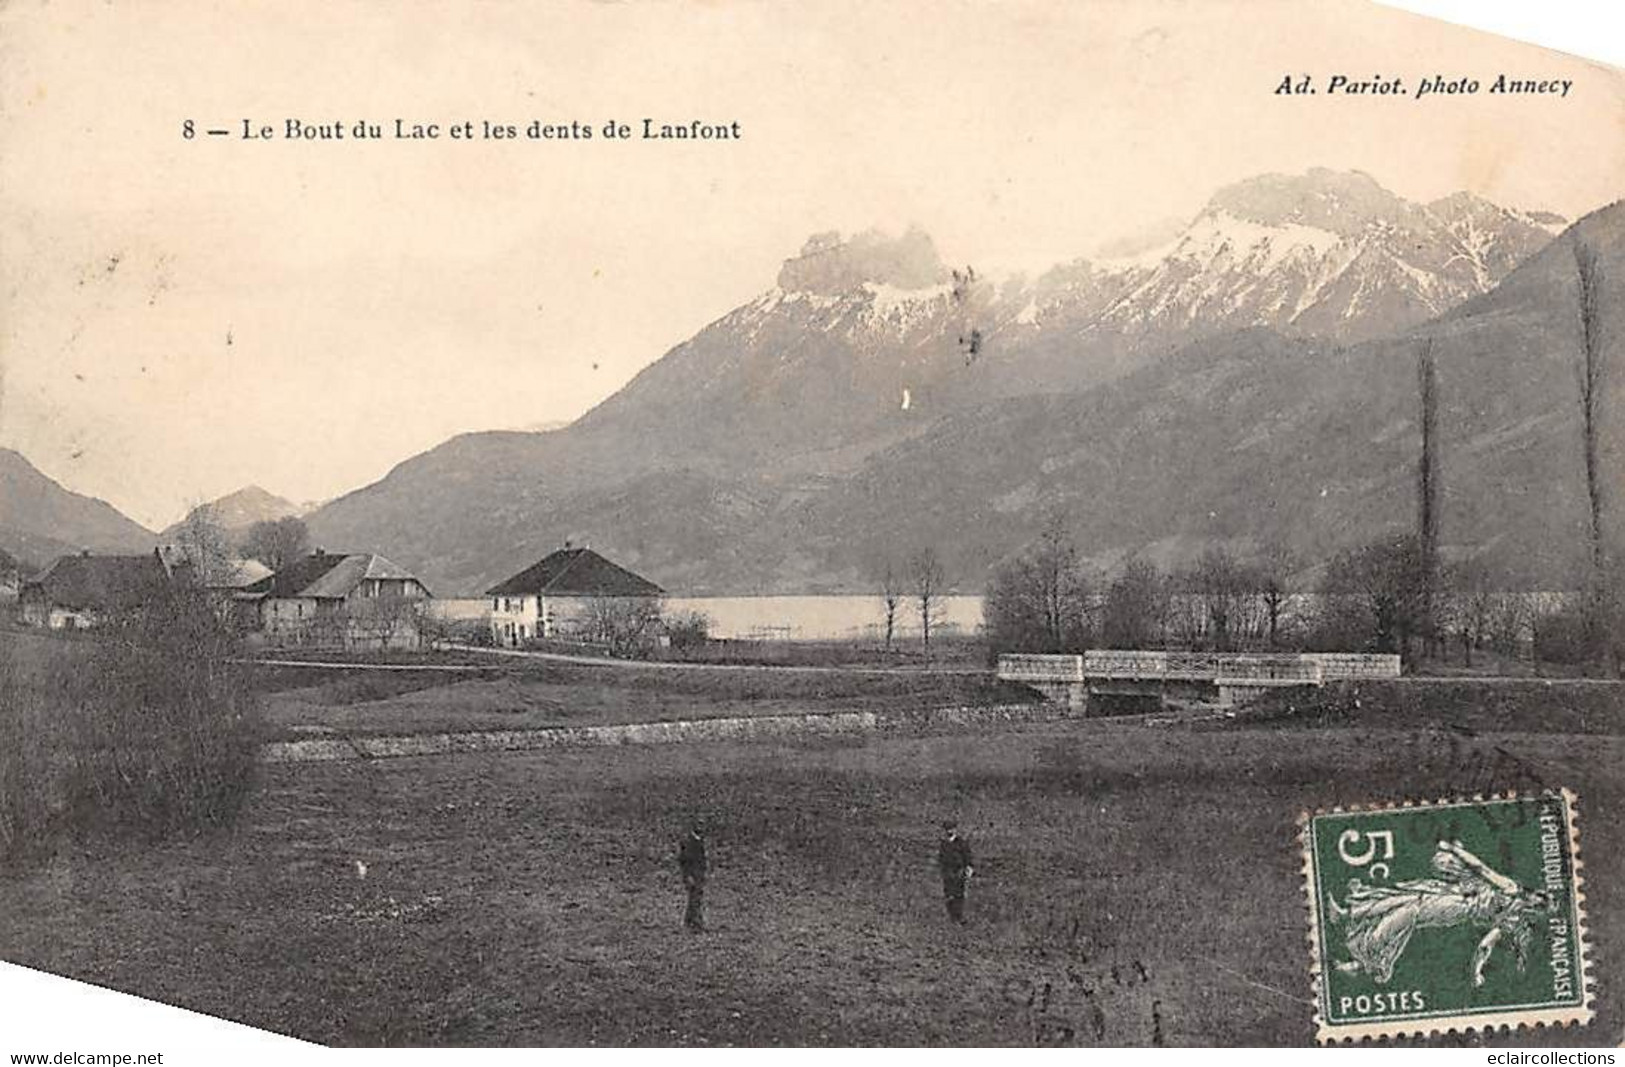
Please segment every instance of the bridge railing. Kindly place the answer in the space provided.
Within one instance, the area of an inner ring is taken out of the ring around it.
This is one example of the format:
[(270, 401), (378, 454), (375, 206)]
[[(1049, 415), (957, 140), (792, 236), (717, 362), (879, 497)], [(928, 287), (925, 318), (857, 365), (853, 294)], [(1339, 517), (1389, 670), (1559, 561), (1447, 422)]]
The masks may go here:
[(1080, 683), (1084, 681), (1084, 657), (1075, 655), (1015, 654), (1001, 654), (998, 661), (997, 677), (1002, 680), (1026, 683)]
[(1401, 657), (1395, 654), (1306, 653), (1303, 658), (1315, 661), (1321, 668), (1325, 681), (1385, 679), (1400, 678), (1402, 669)]
[(1225, 656), (1219, 663), (1215, 681), (1221, 685), (1321, 685), (1324, 678), (1321, 663), (1306, 656), (1267, 654)]
[(1214, 677), (1218, 656), (1206, 653), (1127, 650), (1088, 650), (1083, 655), (1083, 671), (1088, 677), (1110, 679), (1199, 679)]
[(999, 657), (998, 678), (1025, 683), (1076, 683), (1088, 680), (1203, 681), (1219, 684), (1320, 685), (1327, 681), (1399, 677), (1399, 656), (1387, 655), (1312, 653), (1299, 654), (1121, 650), (1096, 650), (1077, 655), (1005, 654)]

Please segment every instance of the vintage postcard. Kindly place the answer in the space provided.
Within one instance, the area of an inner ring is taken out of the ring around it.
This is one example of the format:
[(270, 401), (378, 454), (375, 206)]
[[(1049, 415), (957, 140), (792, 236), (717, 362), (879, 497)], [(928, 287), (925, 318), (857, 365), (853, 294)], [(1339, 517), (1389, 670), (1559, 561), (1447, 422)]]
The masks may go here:
[[(1625, 71), (1360, 0), (670, 2), (404, 5), (376, 0), (0, 2), (0, 974), (88, 984), (291, 1040), (336, 1046), (1311, 1047), (1324, 1043), (1550, 1047), (1618, 1044), (1625, 1026), (1625, 624)], [(0, 1054), (162, 1055), (168, 1031), (84, 1036), (76, 1001), (45, 995), (0, 1021)]]

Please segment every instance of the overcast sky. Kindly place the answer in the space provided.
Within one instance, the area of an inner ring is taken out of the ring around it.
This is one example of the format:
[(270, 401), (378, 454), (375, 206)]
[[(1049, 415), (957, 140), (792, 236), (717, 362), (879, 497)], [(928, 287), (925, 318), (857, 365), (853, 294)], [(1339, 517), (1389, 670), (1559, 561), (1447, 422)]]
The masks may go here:
[[(296, 501), (332, 497), (381, 477), (392, 465), (463, 430), (530, 427), (575, 417), (702, 325), (771, 286), (779, 264), (816, 231), (922, 226), (949, 260), (987, 270), (1062, 261), (1190, 217), (1219, 185), (1261, 172), (1358, 167), (1398, 193), (1421, 200), (1468, 188), (1503, 204), (1577, 215), (1625, 194), (1625, 81), (1606, 68), (1362, 3), (978, 4), (689, 4), (415, 5), (319, 2), (141, 4), (97, 2), (5, 5), (0, 22), (0, 440), (73, 489), (107, 499), (141, 522), (163, 526), (192, 504), (253, 482)], [(740, 123), (739, 143), (406, 141), (292, 143), (279, 139), (285, 120), (394, 123), (640, 121)], [(1574, 79), (1569, 98), (1289, 99), (1272, 94), (1285, 74), (1478, 77), (1484, 88), (1499, 74)], [(244, 118), (277, 127), (277, 141), (181, 136), (185, 119), (239, 131)]]

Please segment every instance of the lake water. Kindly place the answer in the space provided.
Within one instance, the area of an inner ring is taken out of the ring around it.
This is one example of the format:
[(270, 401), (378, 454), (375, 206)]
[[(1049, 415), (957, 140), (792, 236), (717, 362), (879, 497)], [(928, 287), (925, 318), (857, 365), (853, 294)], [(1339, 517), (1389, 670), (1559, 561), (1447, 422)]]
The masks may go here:
[[(816, 595), (808, 596), (668, 597), (664, 605), (668, 616), (688, 611), (700, 612), (710, 619), (709, 636), (720, 639), (819, 640), (884, 639), (884, 610), (880, 597), (859, 595)], [(982, 596), (947, 596), (940, 598), (932, 633), (946, 635), (973, 635), (982, 627)], [(920, 635), (918, 603), (905, 598), (898, 606), (894, 636), (900, 638)]]

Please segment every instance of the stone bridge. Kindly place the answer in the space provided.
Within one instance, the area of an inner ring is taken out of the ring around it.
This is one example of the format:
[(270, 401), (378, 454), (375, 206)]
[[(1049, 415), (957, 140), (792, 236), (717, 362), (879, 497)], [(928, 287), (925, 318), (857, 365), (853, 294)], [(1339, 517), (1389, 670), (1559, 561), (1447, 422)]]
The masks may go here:
[(1175, 651), (1091, 650), (1079, 655), (1008, 654), (999, 656), (998, 678), (1033, 686), (1049, 699), (1081, 709), (1086, 707), (1089, 694), (1182, 694), (1227, 705), (1246, 702), (1270, 690), (1285, 687), (1317, 687), (1329, 681), (1396, 678), (1400, 675), (1400, 656), (1333, 653), (1220, 653)]

